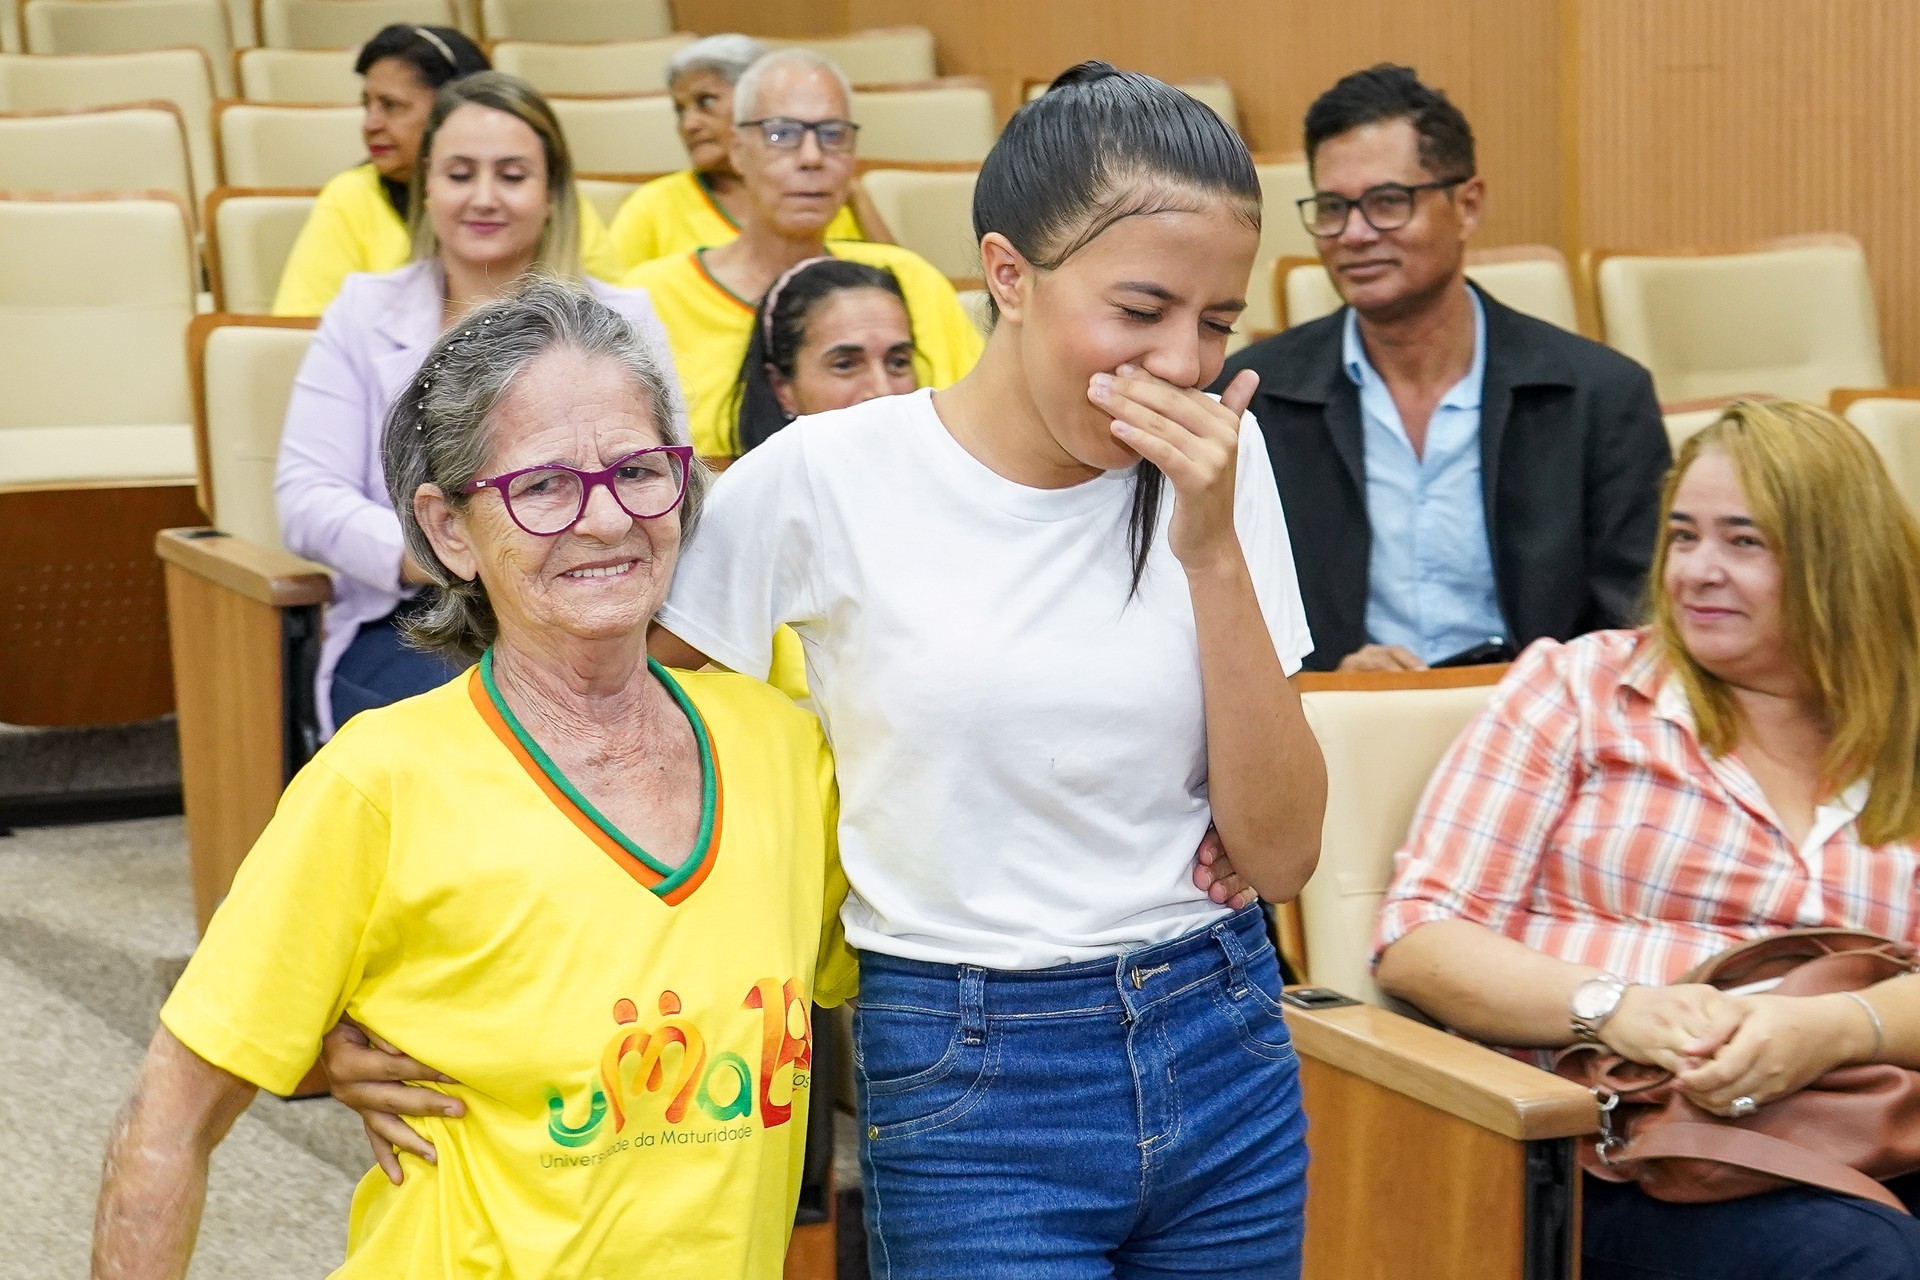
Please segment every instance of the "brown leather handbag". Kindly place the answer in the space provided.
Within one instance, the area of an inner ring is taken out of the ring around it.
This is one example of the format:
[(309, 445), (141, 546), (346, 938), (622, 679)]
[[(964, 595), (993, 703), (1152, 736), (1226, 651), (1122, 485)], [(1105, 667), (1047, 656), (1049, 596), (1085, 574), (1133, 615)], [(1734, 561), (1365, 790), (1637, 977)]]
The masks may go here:
[[(1795, 1184), (1811, 1185), (1906, 1210), (1881, 1181), (1920, 1170), (1920, 1072), (1886, 1064), (1842, 1066), (1738, 1121), (1707, 1112), (1689, 1102), (1667, 1071), (1629, 1061), (1599, 1045), (1581, 1044), (1562, 1051), (1554, 1061), (1557, 1073), (1591, 1089), (1602, 1106), (1601, 1140), (1581, 1150), (1582, 1167), (1598, 1178), (1636, 1183), (1650, 1196), (1671, 1202), (1702, 1203), (1736, 1199)], [(1680, 977), (1679, 983), (1706, 983), (1725, 990), (1778, 978), (1771, 995), (1808, 996), (1858, 990), (1920, 968), (1914, 946), (1862, 931), (1818, 928), (1782, 932), (1723, 951)]]

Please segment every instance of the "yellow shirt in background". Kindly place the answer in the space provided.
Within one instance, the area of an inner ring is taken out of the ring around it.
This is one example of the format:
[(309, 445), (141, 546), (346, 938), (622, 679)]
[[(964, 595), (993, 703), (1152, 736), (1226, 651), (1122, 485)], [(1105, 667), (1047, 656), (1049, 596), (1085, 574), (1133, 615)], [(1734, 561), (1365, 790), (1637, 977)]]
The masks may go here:
[[(319, 316), (337, 295), (347, 275), (356, 272), (382, 273), (397, 270), (412, 258), (412, 246), (407, 226), (386, 196), (376, 168), (370, 162), (339, 173), (324, 186), (289, 255), (273, 303), (274, 316)], [(584, 273), (615, 284), (624, 270), (608, 238), (605, 224), (589, 201), (579, 197), (580, 222), (579, 255)]]
[[(625, 199), (608, 228), (614, 252), (626, 270), (656, 258), (681, 254), (730, 242), (739, 235), (739, 227), (717, 202), (699, 175), (690, 169), (648, 181)], [(824, 233), (828, 240), (862, 240), (866, 238), (851, 208), (843, 205)]]
[(439, 689), (354, 718), (293, 781), (161, 1014), (164, 1025), (201, 1058), (273, 1091), (289, 1091), (316, 1057), (322, 1034), (344, 1013), (460, 1082), (437, 1088), (466, 1101), (466, 1118), (412, 1120), (440, 1151), (434, 1167), (407, 1155), (402, 1187), (369, 1170), (353, 1197), (343, 1277), (434, 1280), (451, 1275), (776, 1280), (781, 1275), (802, 1169), (812, 1058), (809, 997), (833, 1003), (851, 994), (855, 970), (838, 932), (837, 795), (819, 722), (764, 684), (728, 673), (658, 673), (686, 711), (702, 747), (702, 837), (678, 868), (652, 862), (577, 794), (494, 695), (485, 662)]
[[(728, 291), (707, 272), (699, 250), (640, 264), (620, 282), (627, 288), (644, 288), (666, 329), (689, 409), (693, 445), (700, 456), (736, 457), (739, 451), (734, 395), (756, 308)], [(893, 244), (859, 241), (827, 241), (826, 251), (834, 256), (891, 269), (901, 284), (913, 331), (917, 368), (923, 384), (938, 389), (950, 386), (973, 367), (985, 342), (945, 276), (914, 252)]]

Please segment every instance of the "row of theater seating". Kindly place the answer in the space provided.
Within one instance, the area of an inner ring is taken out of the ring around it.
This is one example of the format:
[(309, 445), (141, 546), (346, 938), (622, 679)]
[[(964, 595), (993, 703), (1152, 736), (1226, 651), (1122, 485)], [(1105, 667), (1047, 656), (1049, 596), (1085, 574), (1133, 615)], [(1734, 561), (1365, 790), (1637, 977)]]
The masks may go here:
[(24, 0), (0, 9), (0, 51), (52, 53), (116, 51), (184, 46), (200, 47), (222, 62), (230, 49), (258, 46), (290, 48), (340, 48), (352, 46), (389, 22), (457, 27), (476, 40), (510, 39), (573, 42), (648, 39), (668, 35), (674, 28), (670, 0)]

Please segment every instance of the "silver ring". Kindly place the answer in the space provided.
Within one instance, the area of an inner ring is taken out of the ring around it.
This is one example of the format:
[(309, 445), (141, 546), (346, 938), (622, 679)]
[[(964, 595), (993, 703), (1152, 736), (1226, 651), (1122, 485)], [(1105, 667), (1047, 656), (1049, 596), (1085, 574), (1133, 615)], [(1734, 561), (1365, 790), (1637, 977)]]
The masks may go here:
[(1758, 1103), (1750, 1096), (1742, 1095), (1732, 1100), (1729, 1111), (1731, 1117), (1737, 1119), (1743, 1119), (1755, 1113), (1758, 1109)]

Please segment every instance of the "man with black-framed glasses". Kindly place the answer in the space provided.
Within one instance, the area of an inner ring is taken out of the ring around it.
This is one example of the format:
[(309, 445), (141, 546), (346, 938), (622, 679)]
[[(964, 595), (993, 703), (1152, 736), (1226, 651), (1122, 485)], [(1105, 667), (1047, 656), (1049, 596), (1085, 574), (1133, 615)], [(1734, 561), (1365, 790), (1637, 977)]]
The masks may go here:
[(747, 67), (734, 89), (731, 161), (746, 193), (738, 237), (726, 243), (641, 262), (622, 280), (625, 287), (645, 289), (665, 325), (688, 405), (694, 448), (708, 460), (727, 460), (741, 453), (736, 388), (758, 305), (774, 282), (807, 260), (830, 255), (889, 269), (900, 284), (910, 321), (920, 383), (943, 389), (969, 371), (982, 350), (983, 338), (944, 273), (909, 249), (886, 242), (827, 239), (827, 230), (847, 201), (853, 180), (859, 127), (851, 118), (851, 90), (841, 69), (818, 53), (796, 48), (769, 53)]
[(1298, 203), (1298, 214), (1345, 305), (1335, 313), (1253, 344), (1229, 360), (1219, 386), (1247, 367), (1262, 376), (1252, 409), (1265, 434), (1284, 502), (1315, 649), (1308, 670), (1408, 670), (1450, 661), (1501, 661), (1534, 640), (1634, 624), (1657, 530), (1657, 490), (1671, 456), (1648, 372), (1617, 352), (1504, 306), (1465, 276), (1466, 245), (1481, 221), (1486, 195), (1468, 123), (1457, 107), (1403, 66), (1382, 65), (1347, 76), (1313, 103), (1305, 119), (1305, 148), (1316, 192)]

